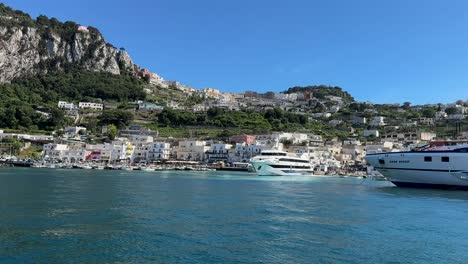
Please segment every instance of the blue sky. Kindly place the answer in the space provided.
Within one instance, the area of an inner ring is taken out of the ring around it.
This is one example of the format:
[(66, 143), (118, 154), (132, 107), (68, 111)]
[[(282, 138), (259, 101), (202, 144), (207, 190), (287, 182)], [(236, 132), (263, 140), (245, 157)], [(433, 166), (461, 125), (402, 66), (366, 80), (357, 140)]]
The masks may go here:
[(62, 20), (72, 20), (84, 25), (91, 25), (100, 29), (107, 41), (118, 47), (125, 47), (136, 63), (157, 73), (169, 80), (176, 80), (196, 88), (211, 87), (227, 92), (256, 91), (282, 91), (292, 86), (322, 84), (339, 86), (350, 92), (357, 100), (378, 103), (391, 103), (409, 101), (415, 103), (451, 102), (460, 99), (468, 99), (468, 2), (461, 0), (398, 0), (386, 1), (364, 0), (288, 0), (241, 0), (231, 1), (209, 0), (148, 0), (132, 1), (88, 0), (73, 1), (55, 0), (10, 0), (2, 2), (35, 16), (42, 14)]

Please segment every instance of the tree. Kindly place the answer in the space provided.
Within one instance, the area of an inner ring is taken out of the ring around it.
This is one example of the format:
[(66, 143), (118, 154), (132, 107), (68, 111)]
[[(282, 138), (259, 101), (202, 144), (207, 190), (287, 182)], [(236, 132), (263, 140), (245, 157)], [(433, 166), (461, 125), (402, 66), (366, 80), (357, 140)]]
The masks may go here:
[(281, 142), (284, 146), (284, 147), (288, 148), (289, 146), (293, 144), (293, 141), (289, 139), (284, 138), (280, 140), (280, 144)]
[(432, 108), (425, 108), (422, 112), (422, 116), (428, 118), (434, 118), (435, 116), (436, 110)]
[(107, 135), (106, 133), (107, 137), (111, 140), (114, 140), (118, 133), (118, 130), (116, 126), (112, 124), (111, 124), (107, 126)]
[(50, 112), (49, 124), (54, 128), (61, 128), (65, 126), (66, 124), (65, 115), (62, 109), (57, 108), (53, 108)]
[(9, 143), (11, 148), (11, 149), (15, 155), (19, 152), (22, 146), (22, 142), (18, 139), (14, 138), (6, 138), (1, 141), (1, 142), (5, 143)]
[(145, 74), (143, 77), (143, 79), (146, 83), (150, 83), (150, 75), (149, 74)]
[(56, 136), (60, 138), (61, 137), (65, 134), (64, 130), (60, 129), (56, 131), (55, 132)]
[(132, 122), (134, 117), (133, 113), (124, 110), (118, 109), (112, 109), (108, 110), (105, 110), (99, 118), (99, 121), (101, 125), (110, 125), (110, 124), (114, 125), (118, 128), (123, 128), (127, 126)]
[(445, 111), (448, 115), (456, 114), (458, 110), (456, 109), (458, 108), (452, 107), (448, 108), (446, 108)]

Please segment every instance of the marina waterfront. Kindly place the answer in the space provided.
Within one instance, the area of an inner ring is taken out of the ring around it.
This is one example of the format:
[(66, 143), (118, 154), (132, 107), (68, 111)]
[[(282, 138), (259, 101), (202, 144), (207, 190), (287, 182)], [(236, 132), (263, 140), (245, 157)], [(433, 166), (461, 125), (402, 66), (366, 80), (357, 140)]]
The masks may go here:
[(15, 168), (0, 167), (0, 263), (7, 263), (203, 263), (465, 263), (468, 257), (467, 246), (468, 192), (398, 188), (387, 182), (366, 179), (318, 176), (260, 177), (247, 173), (196, 171), (116, 171)]

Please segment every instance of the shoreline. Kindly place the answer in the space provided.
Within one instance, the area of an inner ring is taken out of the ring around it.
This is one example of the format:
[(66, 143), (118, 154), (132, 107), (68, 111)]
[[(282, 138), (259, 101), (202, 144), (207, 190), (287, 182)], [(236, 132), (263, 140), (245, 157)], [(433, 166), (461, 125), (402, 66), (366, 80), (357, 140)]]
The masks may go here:
[[(206, 166), (204, 165), (190, 166), (159, 165), (153, 166), (154, 165), (146, 166), (119, 164), (107, 165), (91, 163), (87, 164), (87, 163), (82, 164), (78, 163), (71, 164), (69, 163), (44, 163), (4, 161), (0, 161), (0, 168), (4, 167), (15, 168), (49, 169), (61, 169), (84, 170), (132, 171), (158, 172), (159, 171), (206, 171), (212, 172), (216, 171), (223, 172), (234, 172), (250, 174), (257, 176), (255, 172), (246, 168), (230, 167), (224, 167), (222, 168), (214, 166)], [(372, 175), (367, 174), (366, 171), (347, 171), (341, 170), (338, 172), (335, 171), (326, 173), (318, 171), (309, 176), (321, 176), (350, 177), (365, 178), (372, 177)]]

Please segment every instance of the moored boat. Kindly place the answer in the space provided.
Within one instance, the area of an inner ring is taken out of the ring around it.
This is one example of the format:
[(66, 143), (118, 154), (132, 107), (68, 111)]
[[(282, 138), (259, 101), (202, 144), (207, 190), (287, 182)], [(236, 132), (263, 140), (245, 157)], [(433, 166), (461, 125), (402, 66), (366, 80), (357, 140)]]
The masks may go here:
[(369, 154), (365, 157), (368, 163), (396, 186), (405, 187), (437, 188), (446, 189), (468, 189), (468, 145), (459, 145), (450, 147), (426, 149), (403, 152), (396, 152)]
[(309, 175), (313, 175), (313, 167), (308, 158), (302, 157), (282, 151), (272, 150), (264, 150), (259, 155), (252, 158), (250, 162), (255, 170), (259, 176), (290, 176)]

